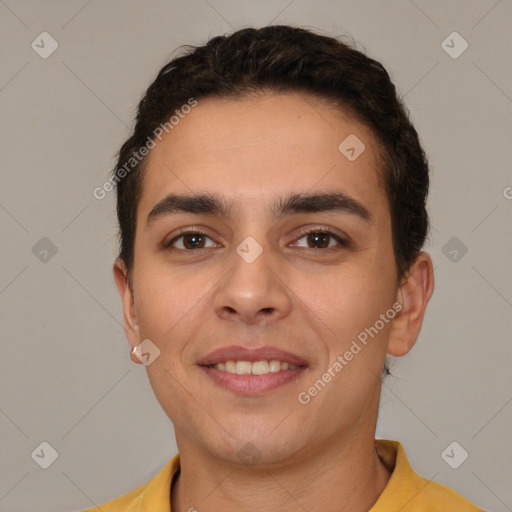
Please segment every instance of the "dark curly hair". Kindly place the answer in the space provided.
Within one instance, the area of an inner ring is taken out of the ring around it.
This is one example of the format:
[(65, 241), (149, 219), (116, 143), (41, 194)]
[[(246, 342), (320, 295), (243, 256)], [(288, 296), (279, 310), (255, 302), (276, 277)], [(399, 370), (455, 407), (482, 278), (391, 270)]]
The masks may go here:
[[(134, 245), (136, 226), (136, 212), (143, 184), (145, 158), (140, 158), (140, 148), (155, 138), (154, 131), (192, 98), (245, 96), (265, 92), (304, 92), (331, 102), (333, 106), (351, 115), (370, 128), (381, 146), (381, 166), (379, 176), (388, 200), (391, 215), (393, 244), (398, 282), (402, 280), (410, 266), (416, 259), (426, 239), (429, 223), (426, 205), (429, 183), (428, 163), (417, 134), (387, 72), (382, 65), (344, 42), (302, 28), (284, 25), (246, 28), (228, 35), (215, 37), (202, 47), (185, 46), (185, 53), (173, 59), (162, 68), (140, 102), (133, 133), (121, 147), (111, 181), (117, 184), (117, 212), (120, 230), (120, 257), (127, 268), (129, 281), (134, 262)], [(126, 162), (133, 162), (127, 172)]]

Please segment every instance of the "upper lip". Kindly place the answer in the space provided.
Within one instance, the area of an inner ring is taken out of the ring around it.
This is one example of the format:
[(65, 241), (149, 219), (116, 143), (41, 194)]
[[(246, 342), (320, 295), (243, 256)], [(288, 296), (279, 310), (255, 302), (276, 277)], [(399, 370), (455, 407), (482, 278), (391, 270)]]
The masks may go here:
[(231, 361), (248, 361), (253, 362), (265, 360), (277, 360), (298, 366), (307, 366), (309, 362), (295, 354), (269, 346), (265, 346), (258, 348), (250, 349), (240, 346), (230, 346), (228, 347), (220, 348), (213, 351), (198, 361), (198, 365), (204, 366), (217, 364), (222, 362)]

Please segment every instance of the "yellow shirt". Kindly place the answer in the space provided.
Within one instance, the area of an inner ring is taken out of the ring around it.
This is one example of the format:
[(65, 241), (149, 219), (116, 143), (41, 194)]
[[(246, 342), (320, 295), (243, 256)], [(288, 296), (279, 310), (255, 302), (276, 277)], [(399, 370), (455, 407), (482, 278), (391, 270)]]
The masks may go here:
[[(369, 512), (483, 512), (483, 510), (473, 505), (454, 491), (440, 484), (428, 480), (415, 473), (409, 463), (404, 450), (399, 442), (384, 440), (376, 440), (376, 447), (380, 456), (388, 467), (394, 468), (390, 480), (378, 500)], [(123, 496), (98, 507), (82, 511), (86, 512), (171, 512), (170, 503), (170, 491), (172, 479), (179, 467), (179, 454), (176, 454), (152, 480)]]

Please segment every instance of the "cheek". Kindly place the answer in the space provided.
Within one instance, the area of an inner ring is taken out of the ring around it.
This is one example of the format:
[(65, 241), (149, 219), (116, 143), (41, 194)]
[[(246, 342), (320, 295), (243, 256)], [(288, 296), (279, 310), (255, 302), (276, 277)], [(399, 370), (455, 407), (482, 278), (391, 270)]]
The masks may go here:
[(185, 323), (189, 324), (194, 315), (195, 309), (199, 308), (201, 300), (208, 290), (208, 280), (196, 273), (176, 268), (171, 271), (168, 266), (162, 265), (154, 260), (149, 264), (141, 267), (137, 276), (136, 289), (136, 309), (141, 336), (152, 339), (158, 346), (173, 340), (173, 346), (176, 346), (176, 340), (182, 339), (176, 335)]
[[(368, 251), (368, 256), (357, 262), (352, 261), (320, 277), (312, 275), (304, 276), (301, 282), (294, 285), (298, 296), (307, 306), (307, 311), (310, 317), (310, 324), (317, 324), (319, 334), (324, 340), (331, 362), (344, 353), (360, 335), (364, 338), (365, 329), (370, 329), (391, 306), (394, 299), (393, 277), (388, 267), (391, 263), (383, 258), (376, 258), (373, 251)], [(384, 353), (386, 345), (385, 341), (390, 325), (386, 323), (376, 336), (369, 338), (371, 345), (361, 345), (362, 349), (357, 357), (358, 361), (365, 364), (371, 359), (375, 359), (375, 352)]]

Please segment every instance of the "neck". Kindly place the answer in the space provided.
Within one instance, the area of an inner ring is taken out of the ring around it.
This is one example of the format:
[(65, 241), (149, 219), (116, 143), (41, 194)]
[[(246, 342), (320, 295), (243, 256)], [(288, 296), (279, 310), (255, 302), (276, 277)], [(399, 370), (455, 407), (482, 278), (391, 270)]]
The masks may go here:
[(358, 436), (351, 439), (335, 440), (313, 454), (297, 462), (264, 468), (242, 467), (227, 461), (186, 450), (180, 450), (180, 460), (181, 472), (172, 491), (172, 512), (189, 512), (195, 510), (221, 510), (228, 512), (279, 510), (285, 512), (301, 510), (330, 510), (358, 512), (367, 512), (379, 498), (388, 482), (391, 475), (376, 453), (373, 436)]

